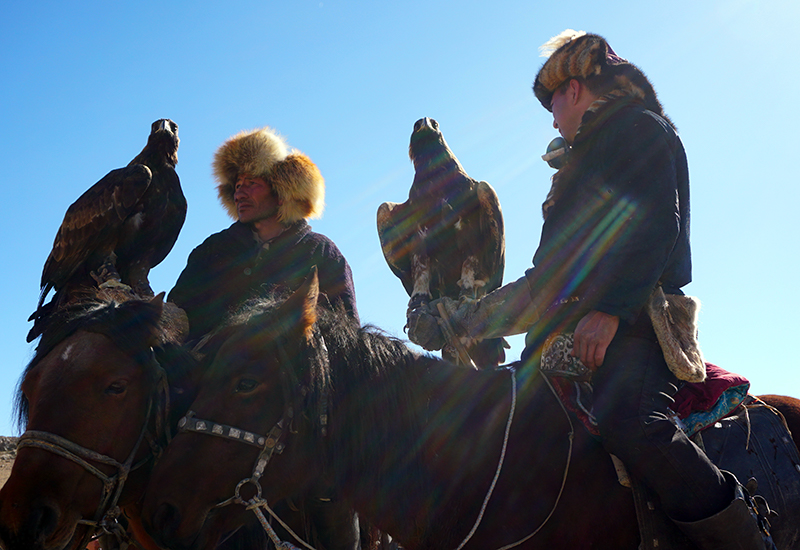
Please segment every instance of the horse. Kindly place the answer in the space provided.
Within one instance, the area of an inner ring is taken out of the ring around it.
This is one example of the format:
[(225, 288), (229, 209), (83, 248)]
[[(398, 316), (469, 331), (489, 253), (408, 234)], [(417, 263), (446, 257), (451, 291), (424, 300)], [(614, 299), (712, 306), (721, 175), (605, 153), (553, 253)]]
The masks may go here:
[[(181, 330), (172, 315), (164, 315), (163, 293), (149, 300), (126, 297), (121, 302), (119, 292), (95, 290), (81, 300), (59, 311), (41, 338), (35, 354), (22, 375), (16, 405), (19, 425), (24, 427), (11, 475), (0, 493), (0, 547), (9, 550), (42, 550), (83, 549), (94, 535), (105, 532), (124, 537), (118, 517), (124, 512), (139, 548), (155, 549), (154, 544), (138, 526), (138, 502), (155, 458), (167, 443), (167, 426), (174, 426), (191, 400), (191, 394), (181, 395), (182, 388), (191, 387), (190, 378), (196, 375), (197, 358), (179, 344)], [(171, 403), (174, 417), (169, 417)]]
[[(553, 395), (546, 378), (527, 366), (478, 371), (456, 366), (429, 355), (418, 353), (374, 327), (359, 327), (341, 315), (317, 309), (317, 277), (314, 271), (304, 285), (284, 301), (261, 301), (217, 335), (219, 348), (203, 378), (189, 413), (178, 424), (182, 427), (152, 471), (142, 510), (145, 529), (164, 547), (183, 550), (212, 549), (221, 532), (235, 528), (252, 509), (269, 529), (263, 510), (272, 514), (270, 503), (304, 492), (322, 478), (364, 518), (409, 550), (500, 548), (593, 548), (638, 549), (640, 541), (636, 512), (630, 489), (622, 486), (609, 456), (586, 429), (577, 429)], [(800, 489), (773, 520), (773, 536), (787, 531), (796, 549)], [(800, 400), (781, 397), (792, 427), (800, 428)]]

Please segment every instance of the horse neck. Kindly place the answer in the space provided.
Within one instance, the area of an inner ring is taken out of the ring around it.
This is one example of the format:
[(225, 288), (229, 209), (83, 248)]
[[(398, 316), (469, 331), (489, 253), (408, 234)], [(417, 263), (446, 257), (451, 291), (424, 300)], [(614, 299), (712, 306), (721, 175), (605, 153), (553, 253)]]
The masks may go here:
[(342, 492), (365, 518), (392, 534), (408, 547), (431, 544), (430, 528), (435, 525), (440, 534), (442, 522), (455, 522), (463, 500), (481, 502), (496, 468), (510, 403), (509, 374), (504, 372), (479, 372), (463, 369), (429, 357), (409, 356), (403, 361), (397, 361), (380, 372), (363, 373), (344, 388), (334, 385), (339, 395), (333, 400), (329, 460)]

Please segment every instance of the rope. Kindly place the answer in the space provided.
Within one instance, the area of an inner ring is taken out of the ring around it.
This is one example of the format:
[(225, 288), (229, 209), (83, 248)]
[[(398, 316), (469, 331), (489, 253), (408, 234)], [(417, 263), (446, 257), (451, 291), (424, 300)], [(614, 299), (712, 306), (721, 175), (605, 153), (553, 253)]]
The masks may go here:
[(287, 541), (281, 541), (272, 527), (259, 508), (265, 508), (272, 518), (274, 518), (280, 525), (304, 547), (309, 550), (316, 550), (301, 538), (284, 522), (278, 516), (269, 506), (266, 500), (253, 498), (247, 508), (253, 510), (266, 532), (277, 548), (283, 548), (287, 550), (300, 550), (296, 547)]
[(461, 550), (473, 536), (482, 520), (487, 506), (501, 472), (504, 460), (512, 422), (515, 413), (517, 392), (516, 391), (516, 379), (514, 370), (509, 370), (511, 376), (512, 390), (512, 396), (508, 420), (507, 420), (502, 448), (496, 471), (487, 493), (484, 499), (481, 509), (474, 525), (466, 537), (457, 548), (456, 550)]
[(569, 437), (569, 445), (565, 467), (560, 488), (553, 506), (548, 515), (536, 530), (530, 534), (514, 543), (502, 547), (497, 550), (508, 550), (526, 542), (539, 532), (551, 518), (555, 511), (562, 495), (567, 480), (573, 447), (574, 433), (574, 426), (568, 412), (558, 396), (550, 381), (546, 375), (542, 374), (542, 377), (545, 381), (558, 402), (568, 421), (570, 428)]

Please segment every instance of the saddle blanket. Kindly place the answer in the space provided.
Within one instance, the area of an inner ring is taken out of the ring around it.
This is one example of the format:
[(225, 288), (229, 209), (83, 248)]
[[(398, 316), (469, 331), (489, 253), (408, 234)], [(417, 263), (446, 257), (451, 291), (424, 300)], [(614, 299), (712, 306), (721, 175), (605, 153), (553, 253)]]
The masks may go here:
[[(689, 436), (711, 425), (732, 412), (740, 405), (747, 395), (750, 384), (746, 378), (726, 370), (712, 363), (706, 362), (706, 380), (701, 383), (692, 383), (684, 382), (674, 397), (675, 401), (671, 410), (673, 422), (677, 425)], [(599, 437), (597, 424), (592, 411), (592, 387), (590, 381), (552, 375), (548, 376), (562, 403), (577, 417), (590, 433)]]

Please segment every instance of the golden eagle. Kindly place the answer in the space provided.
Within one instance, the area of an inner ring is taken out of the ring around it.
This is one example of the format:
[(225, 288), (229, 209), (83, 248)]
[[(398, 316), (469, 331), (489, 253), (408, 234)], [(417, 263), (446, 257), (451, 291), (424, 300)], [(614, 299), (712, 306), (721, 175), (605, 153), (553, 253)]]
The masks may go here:
[[(493, 188), (488, 183), (470, 178), (446, 143), (437, 121), (427, 117), (416, 121), (410, 140), (409, 154), (415, 169), (415, 176), (406, 203), (384, 203), (378, 208), (377, 219), (378, 233), (385, 258), (391, 269), (400, 279), (410, 297), (409, 312), (430, 300), (446, 296), (455, 299), (462, 297), (477, 298), (501, 286), (504, 268), (504, 226), (499, 200)], [(474, 362), (482, 368), (504, 362), (503, 339), (481, 341), (467, 349)], [(455, 361), (456, 356), (450, 346), (445, 346), (442, 356)]]
[[(77, 300), (86, 289), (100, 283), (111, 285), (118, 283), (127, 285), (140, 296), (153, 296), (148, 277), (150, 269), (164, 260), (176, 241), (185, 219), (187, 206), (175, 168), (179, 143), (177, 124), (169, 119), (159, 119), (152, 124), (147, 143), (140, 153), (124, 168), (113, 170), (83, 193), (68, 209), (55, 238), (53, 247), (44, 265), (41, 281), (41, 293), (37, 309), (30, 318), (35, 323), (27, 338), (29, 342), (41, 334), (49, 316), (63, 306)], [(44, 306), (44, 301), (51, 288), (56, 292), (50, 302)]]

